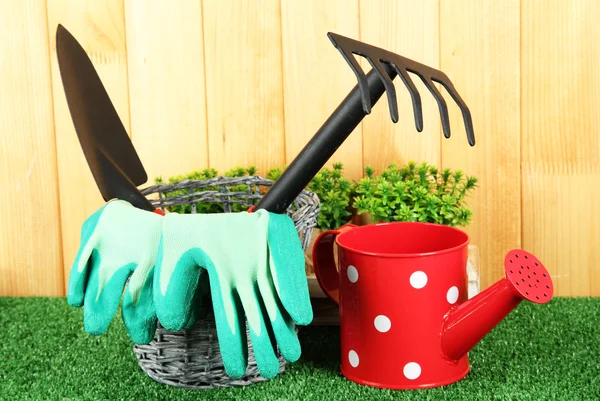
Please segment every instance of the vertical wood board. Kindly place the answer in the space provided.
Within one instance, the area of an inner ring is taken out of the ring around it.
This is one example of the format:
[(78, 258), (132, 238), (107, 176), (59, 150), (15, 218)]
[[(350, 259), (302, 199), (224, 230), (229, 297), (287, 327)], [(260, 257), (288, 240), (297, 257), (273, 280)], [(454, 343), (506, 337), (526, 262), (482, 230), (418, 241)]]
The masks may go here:
[(281, 50), (281, 25), (280, 4), (278, 0), (241, 1), (231, 0), (203, 0), (203, 13), (207, 102), (209, 164), (221, 172), (240, 165), (245, 167), (253, 163), (264, 175), (269, 168), (283, 166), (285, 162), (282, 61)]
[(597, 64), (600, 59), (600, 26), (597, 21), (600, 5), (597, 1), (540, 1), (522, 0), (522, 157), (523, 191), (523, 246), (537, 255), (550, 271), (557, 294), (583, 296), (600, 294), (600, 273), (597, 268), (600, 261), (598, 243), (600, 188), (596, 184), (600, 179), (600, 142), (598, 133), (600, 125), (600, 71)]
[(441, 20), (441, 68), (450, 78), (471, 112), (475, 133), (476, 143), (473, 148), (468, 144), (462, 114), (448, 94), (443, 92), (448, 101), (451, 123), (452, 138), (442, 140), (442, 164), (444, 168), (461, 169), (467, 176), (475, 176), (478, 180), (478, 187), (466, 201), (473, 212), (473, 219), (470, 225), (464, 228), (471, 238), (471, 243), (479, 247), (482, 289), (504, 277), (504, 258), (507, 252), (521, 246), (521, 204), (520, 147), (520, 58), (519, 53), (520, 29), (519, 0), (499, 2), (490, 0), (462, 0), (458, 1), (442, 0), (440, 12)]
[(201, 0), (187, 0), (178, 2), (176, 7), (170, 2), (135, 1), (129, 0), (125, 4), (125, 18), (127, 41), (132, 139), (149, 177), (148, 185), (154, 184), (156, 176), (168, 177), (208, 168), (203, 29)]
[(0, 295), (7, 296), (58, 296), (64, 293), (63, 281), (56, 155), (54, 132), (48, 36), (44, 0), (17, 2), (0, 2), (0, 24), (2, 31), (0, 38), (0, 86), (3, 92), (0, 101), (0, 190), (3, 195), (3, 203), (0, 209)]
[[(440, 165), (440, 115), (435, 100), (417, 75), (409, 73), (421, 96), (423, 112), (424, 128), (421, 134), (416, 130), (412, 102), (408, 91), (399, 78), (394, 80), (398, 102), (399, 122), (394, 124), (391, 119), (386, 95), (382, 96), (370, 113), (363, 121), (363, 164), (372, 166), (378, 172), (392, 163), (400, 165), (412, 160), (419, 162), (424, 161)], [(360, 1), (360, 41), (385, 49), (434, 68), (439, 68), (439, 4), (437, 0), (428, 0), (417, 2), (405, 0)], [(365, 59), (360, 61), (366, 74), (371, 69)]]
[[(286, 160), (288, 164), (293, 160), (356, 84), (356, 79), (343, 57), (327, 37), (327, 33), (331, 32), (355, 39), (359, 39), (359, 17), (358, 0), (339, 0), (324, 2), (317, 1), (299, 2), (291, 0), (282, 0), (282, 32), (285, 130)], [(339, 162), (343, 163), (345, 176), (356, 179), (362, 175), (362, 128), (360, 124), (336, 151), (325, 166), (330, 169), (333, 163)]]

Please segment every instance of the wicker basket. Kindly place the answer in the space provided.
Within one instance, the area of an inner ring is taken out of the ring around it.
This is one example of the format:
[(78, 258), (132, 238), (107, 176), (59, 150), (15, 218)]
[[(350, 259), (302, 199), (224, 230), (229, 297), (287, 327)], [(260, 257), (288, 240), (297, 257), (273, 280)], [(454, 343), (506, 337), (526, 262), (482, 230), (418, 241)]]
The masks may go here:
[[(226, 374), (221, 358), (213, 313), (210, 300), (204, 299), (199, 308), (201, 312), (193, 328), (171, 333), (159, 324), (152, 342), (146, 345), (134, 345), (133, 349), (137, 357), (138, 364), (145, 373), (157, 382), (189, 389), (201, 389), (243, 386), (265, 381), (260, 375), (254, 358), (250, 336), (247, 327), (248, 351), (248, 369), (241, 379), (233, 379)], [(258, 202), (274, 181), (255, 176), (234, 178), (222, 177), (200, 181), (188, 180), (166, 185), (156, 185), (145, 189), (141, 192), (157, 207), (166, 210), (174, 206), (179, 206), (178, 212), (187, 213), (197, 213), (198, 209), (210, 202), (212, 207), (220, 208), (224, 212), (232, 212), (244, 210)], [(311, 233), (320, 210), (319, 198), (311, 192), (303, 191), (288, 209), (287, 213), (294, 222), (305, 251), (310, 241)], [(280, 365), (279, 374), (284, 371), (286, 362), (278, 352)]]

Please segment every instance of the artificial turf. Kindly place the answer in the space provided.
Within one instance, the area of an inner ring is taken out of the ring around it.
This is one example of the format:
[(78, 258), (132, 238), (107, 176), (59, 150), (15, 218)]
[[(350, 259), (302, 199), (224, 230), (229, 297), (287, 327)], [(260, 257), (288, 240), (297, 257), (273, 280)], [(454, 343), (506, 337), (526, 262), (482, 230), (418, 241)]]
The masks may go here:
[(246, 387), (211, 390), (185, 390), (153, 382), (138, 366), (120, 317), (115, 318), (107, 334), (97, 337), (87, 335), (82, 329), (82, 311), (68, 306), (63, 298), (0, 298), (0, 400), (300, 400), (519, 400), (600, 400), (600, 343), (599, 328), (600, 298), (556, 298), (546, 305), (521, 304), (470, 352), (471, 373), (460, 382), (441, 388), (413, 391), (395, 391), (365, 387), (346, 380), (339, 374), (339, 327), (302, 327), (299, 334), (303, 349), (301, 360), (287, 366), (286, 371), (271, 381)]

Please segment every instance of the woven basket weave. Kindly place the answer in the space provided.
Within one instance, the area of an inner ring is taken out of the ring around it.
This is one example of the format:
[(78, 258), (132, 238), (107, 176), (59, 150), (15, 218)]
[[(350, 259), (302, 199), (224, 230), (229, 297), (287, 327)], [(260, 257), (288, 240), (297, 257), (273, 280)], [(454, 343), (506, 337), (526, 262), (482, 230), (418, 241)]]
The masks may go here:
[[(210, 300), (204, 299), (199, 307), (201, 311), (193, 327), (189, 329), (173, 332), (167, 330), (159, 324), (152, 342), (146, 345), (134, 345), (133, 349), (142, 370), (155, 381), (173, 386), (190, 389), (204, 389), (243, 386), (265, 381), (258, 371), (247, 327), (246, 334), (248, 341), (248, 369), (241, 379), (233, 379), (226, 374), (221, 358), (212, 307)], [(206, 180), (185, 180), (173, 184), (157, 185), (141, 190), (154, 206), (166, 210), (174, 206), (185, 207), (184, 213), (197, 213), (198, 209), (210, 202), (214, 206), (221, 207), (223, 212), (236, 212), (257, 204), (274, 181), (256, 176), (248, 177), (222, 177)], [(319, 198), (313, 193), (304, 190), (288, 208), (287, 213), (292, 219), (298, 232), (304, 251), (308, 247), (312, 230), (315, 226), (320, 209)], [(279, 374), (285, 370), (285, 359), (278, 353), (280, 365)]]

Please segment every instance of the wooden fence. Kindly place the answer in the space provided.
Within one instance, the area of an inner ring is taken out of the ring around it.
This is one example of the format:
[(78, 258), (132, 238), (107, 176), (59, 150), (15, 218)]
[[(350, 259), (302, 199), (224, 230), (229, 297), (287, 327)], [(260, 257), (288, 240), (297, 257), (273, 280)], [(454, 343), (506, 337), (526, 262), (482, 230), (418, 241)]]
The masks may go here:
[(178, 174), (210, 166), (223, 171), (237, 165), (256, 164), (261, 172), (290, 162), (356, 82), (353, 73), (325, 35), (330, 31), (372, 43), (446, 72), (472, 111), (477, 142), (475, 147), (468, 146), (460, 113), (448, 95), (453, 137), (443, 139), (436, 103), (421, 82), (415, 81), (424, 101), (425, 130), (416, 133), (408, 91), (398, 84), (400, 122), (392, 124), (384, 97), (329, 162), (342, 161), (349, 176), (357, 179), (367, 164), (379, 168), (413, 159), (461, 169), (481, 182), (473, 200), (474, 221), (467, 229), (482, 256), (482, 287), (487, 287), (502, 276), (504, 254), (519, 246), (539, 256), (554, 277), (557, 296), (600, 295), (600, 186), (599, 139), (600, 105), (600, 2), (555, 0), (304, 0), (189, 0), (167, 1), (133, 0), (0, 0), (0, 187), (3, 203), (0, 213), (0, 295), (64, 295), (68, 272), (78, 246), (81, 222), (103, 203), (81, 151), (69, 115), (57, 65), (55, 42), (56, 25), (61, 23), (77, 37), (91, 57), (151, 177)]

